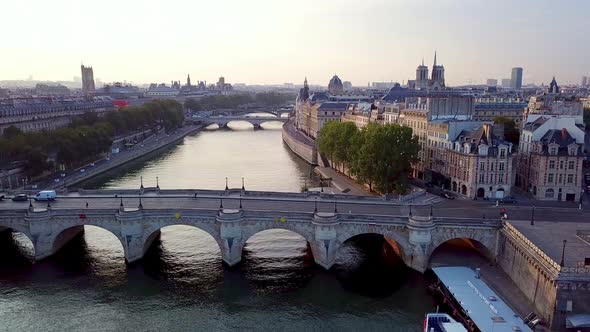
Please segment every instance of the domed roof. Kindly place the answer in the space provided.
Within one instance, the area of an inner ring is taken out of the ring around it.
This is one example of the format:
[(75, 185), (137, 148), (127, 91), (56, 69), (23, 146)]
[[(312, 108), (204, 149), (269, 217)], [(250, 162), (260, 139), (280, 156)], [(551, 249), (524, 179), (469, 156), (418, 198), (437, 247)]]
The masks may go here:
[(344, 90), (342, 81), (341, 80), (337, 75), (334, 75), (330, 81), (328, 85), (328, 89), (331, 94), (333, 95), (342, 94)]

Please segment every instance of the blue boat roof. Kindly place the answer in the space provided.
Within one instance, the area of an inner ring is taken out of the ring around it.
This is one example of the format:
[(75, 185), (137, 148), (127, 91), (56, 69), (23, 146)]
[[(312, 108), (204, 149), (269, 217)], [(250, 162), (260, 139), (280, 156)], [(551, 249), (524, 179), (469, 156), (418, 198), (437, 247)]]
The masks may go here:
[(489, 288), (485, 282), (475, 276), (475, 271), (467, 267), (440, 267), (432, 269), (434, 272), (450, 293), (454, 296), (456, 301), (460, 304), (468, 315), (481, 331), (532, 331), (523, 321), (494, 291)]

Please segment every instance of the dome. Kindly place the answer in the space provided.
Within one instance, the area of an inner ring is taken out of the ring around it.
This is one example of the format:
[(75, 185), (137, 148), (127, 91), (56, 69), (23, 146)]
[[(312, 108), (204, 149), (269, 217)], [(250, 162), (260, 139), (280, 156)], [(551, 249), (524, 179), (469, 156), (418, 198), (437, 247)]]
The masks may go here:
[(338, 95), (343, 93), (344, 90), (342, 81), (341, 80), (337, 75), (334, 75), (330, 81), (328, 85), (328, 89), (331, 95)]

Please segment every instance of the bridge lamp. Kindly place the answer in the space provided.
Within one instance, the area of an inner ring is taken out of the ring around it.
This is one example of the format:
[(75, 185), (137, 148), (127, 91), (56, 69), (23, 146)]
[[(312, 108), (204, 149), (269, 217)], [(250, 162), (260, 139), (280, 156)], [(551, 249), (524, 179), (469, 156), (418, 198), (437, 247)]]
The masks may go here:
[(337, 214), (338, 213), (337, 206), (337, 200), (335, 196), (334, 199), (334, 214)]
[(241, 178), (242, 182), (242, 190), (245, 190), (244, 177)]
[(228, 187), (228, 177), (226, 177), (225, 180), (226, 180), (225, 189), (226, 190), (230, 189)]
[(223, 199), (220, 199), (220, 207), (218, 208), (223, 209)]
[(531, 218), (530, 225), (534, 225), (535, 224), (534, 222), (535, 210), (535, 206), (533, 205), (531, 212)]
[(139, 209), (143, 209), (142, 201), (141, 196), (140, 194), (139, 199), (139, 203), (138, 207)]
[(567, 241), (568, 240), (563, 240), (562, 256), (561, 259), (560, 266), (563, 267), (564, 267), (564, 263), (565, 249)]
[(317, 202), (317, 197), (314, 201), (314, 213), (316, 214), (318, 213)]

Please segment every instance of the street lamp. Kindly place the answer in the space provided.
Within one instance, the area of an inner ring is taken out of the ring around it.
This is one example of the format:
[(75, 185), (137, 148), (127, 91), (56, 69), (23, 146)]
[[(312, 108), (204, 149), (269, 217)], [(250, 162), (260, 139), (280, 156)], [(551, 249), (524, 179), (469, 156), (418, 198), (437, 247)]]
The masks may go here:
[(144, 177), (140, 176), (140, 189), (143, 189), (144, 188), (143, 183), (143, 178)]
[(244, 192), (245, 188), (244, 177), (240, 178), (242, 179), (242, 189)]
[(568, 240), (563, 240), (562, 256), (561, 259), (560, 266), (563, 267), (564, 267), (564, 263), (565, 249), (567, 241)]
[(535, 210), (535, 206), (533, 205), (531, 213), (531, 218), (530, 225), (534, 225), (535, 224), (534, 222)]
[(225, 188), (226, 192), (229, 188), (228, 187), (228, 177), (226, 177), (225, 179), (226, 181)]
[(160, 177), (156, 176), (156, 188), (160, 189), (159, 188), (159, 178)]
[(337, 199), (335, 195), (334, 200), (334, 214), (337, 214), (338, 213), (337, 206)]

